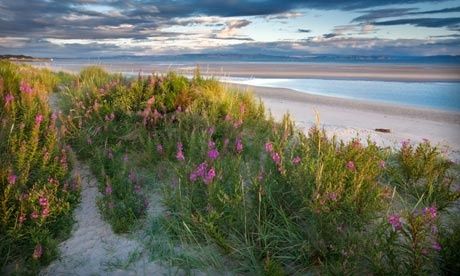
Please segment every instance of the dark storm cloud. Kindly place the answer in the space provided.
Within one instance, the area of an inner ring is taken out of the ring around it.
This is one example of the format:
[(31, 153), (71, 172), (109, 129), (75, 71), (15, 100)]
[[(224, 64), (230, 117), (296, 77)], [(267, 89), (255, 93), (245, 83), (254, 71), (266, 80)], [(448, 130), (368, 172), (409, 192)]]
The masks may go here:
[(434, 28), (445, 27), (450, 27), (454, 28), (460, 26), (460, 17), (454, 17), (450, 18), (423, 18), (403, 19), (389, 20), (387, 21), (373, 22), (373, 25), (383, 26), (402, 25), (412, 25), (422, 27), (430, 27)]
[[(87, 1), (70, 0), (64, 1), (52, 0), (48, 1), (40, 0), (31, 1), (23, 0), (0, 0), (0, 36), (9, 36), (62, 37), (60, 33), (54, 30), (59, 29), (70, 38), (93, 38), (89, 34), (89, 29), (99, 26), (109, 26), (114, 27), (124, 24), (132, 24), (137, 26), (136, 31), (146, 31), (142, 36), (146, 37), (161, 26), (171, 26), (174, 22), (174, 18), (186, 17), (195, 15), (224, 16), (275, 15), (288, 12), (298, 8), (306, 8), (346, 10), (369, 8), (392, 4), (403, 4), (425, 2), (440, 2), (433, 0), (357, 0), (352, 1), (340, 0), (332, 0), (328, 1), (318, 0), (305, 1), (301, 0), (287, 0), (283, 1), (275, 0), (258, 1), (250, 0), (222, 0), (218, 2), (209, 0), (178, 0), (174, 1), (154, 0), (136, 1), (132, 0), (122, 1)], [(111, 12), (100, 12), (87, 9), (85, 5), (95, 5), (113, 8)], [(127, 36), (112, 29), (107, 35), (112, 34), (114, 38)]]
[(413, 8), (404, 8), (398, 9), (394, 8), (396, 9), (384, 9), (365, 11), (367, 13), (363, 15), (358, 17), (357, 17), (352, 20), (352, 22), (363, 22), (374, 21), (377, 19), (392, 17), (402, 16), (406, 15), (411, 11), (416, 10)]
[(438, 14), (456, 12), (460, 12), (460, 7), (453, 7), (455, 8), (450, 8), (434, 10), (422, 11), (416, 11), (415, 12), (416, 8), (403, 8), (383, 9), (371, 10), (361, 11), (366, 14), (360, 16), (353, 19), (352, 22), (372, 22), (378, 19), (393, 17), (398, 17), (412, 15)]

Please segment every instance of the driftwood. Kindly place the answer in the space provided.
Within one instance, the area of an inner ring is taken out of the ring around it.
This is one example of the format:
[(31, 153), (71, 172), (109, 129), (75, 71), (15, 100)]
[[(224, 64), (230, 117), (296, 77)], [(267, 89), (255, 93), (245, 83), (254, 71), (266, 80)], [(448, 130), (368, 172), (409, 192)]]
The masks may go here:
[(378, 132), (389, 133), (392, 131), (390, 129), (382, 128), (376, 128), (375, 131)]

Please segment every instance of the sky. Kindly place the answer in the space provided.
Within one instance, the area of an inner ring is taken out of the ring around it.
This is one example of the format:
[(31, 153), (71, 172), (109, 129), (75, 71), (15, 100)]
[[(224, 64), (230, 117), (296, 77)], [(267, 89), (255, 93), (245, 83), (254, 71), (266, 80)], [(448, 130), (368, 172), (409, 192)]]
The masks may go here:
[(460, 0), (265, 0), (51, 0), (0, 0), (0, 54), (22, 54), (46, 57), (97, 57), (123, 55), (170, 55), (203, 53), (207, 54), (222, 53), (304, 56), (323, 54), (346, 55), (392, 55), (405, 56), (460, 55)]

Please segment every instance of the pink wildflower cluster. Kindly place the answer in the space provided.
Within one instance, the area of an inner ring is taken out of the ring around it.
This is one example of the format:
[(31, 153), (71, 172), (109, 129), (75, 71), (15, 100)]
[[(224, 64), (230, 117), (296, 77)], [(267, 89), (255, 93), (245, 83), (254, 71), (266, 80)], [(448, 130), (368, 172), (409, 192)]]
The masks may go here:
[(40, 197), (39, 198), (39, 204), (42, 208), (41, 214), (43, 218), (44, 218), (48, 217), (50, 212), (49, 207), (49, 203), (47, 198), (43, 196), (42, 196)]
[(213, 141), (209, 141), (208, 144), (208, 158), (212, 160), (216, 160), (217, 159), (219, 155), (219, 151), (216, 149), (215, 144)]
[(185, 159), (185, 157), (183, 151), (183, 145), (180, 141), (179, 143), (178, 141), (177, 146), (176, 159), (180, 161), (184, 161)]
[(388, 216), (388, 223), (391, 224), (394, 230), (397, 231), (402, 229), (402, 224), (400, 215), (396, 214), (391, 214), (393, 215)]
[(114, 113), (112, 113), (110, 114), (105, 116), (105, 121), (110, 122), (114, 120), (115, 118), (115, 117)]
[(423, 210), (423, 214), (431, 221), (435, 220), (437, 216), (437, 208), (434, 206), (430, 206), (432, 207), (425, 207)]
[(193, 170), (189, 177), (190, 181), (194, 182), (201, 178), (205, 184), (210, 184), (214, 179), (216, 175), (215, 169), (212, 166), (208, 171), (208, 165), (204, 162), (200, 164), (199, 164), (194, 171)]
[(26, 94), (31, 94), (33, 91), (32, 87), (26, 82), (25, 81), (21, 81), (20, 84), (20, 88), (19, 86), (20, 91)]
[(37, 244), (34, 249), (34, 251), (32, 255), (32, 258), (36, 260), (40, 258), (43, 254), (43, 248), (41, 244)]
[(235, 144), (235, 149), (238, 154), (240, 154), (243, 150), (243, 144), (241, 138), (237, 138)]
[(17, 176), (13, 174), (9, 174), (7, 178), (7, 181), (9, 185), (14, 185), (16, 183), (17, 177)]
[(43, 120), (43, 115), (41, 114), (37, 114), (39, 115), (36, 115), (35, 119), (35, 123), (36, 125), (40, 125)]
[(293, 164), (296, 165), (300, 164), (301, 160), (301, 157), (299, 156), (297, 156), (293, 158), (292, 161)]
[(10, 93), (6, 95), (5, 95), (4, 99), (5, 103), (5, 105), (9, 105), (14, 99), (14, 96)]
[(156, 147), (157, 153), (161, 155), (165, 154), (164, 153), (164, 149), (162, 145), (163, 144), (157, 144)]
[(356, 167), (354, 162), (352, 161), (348, 161), (346, 165), (346, 168), (351, 171), (356, 171)]

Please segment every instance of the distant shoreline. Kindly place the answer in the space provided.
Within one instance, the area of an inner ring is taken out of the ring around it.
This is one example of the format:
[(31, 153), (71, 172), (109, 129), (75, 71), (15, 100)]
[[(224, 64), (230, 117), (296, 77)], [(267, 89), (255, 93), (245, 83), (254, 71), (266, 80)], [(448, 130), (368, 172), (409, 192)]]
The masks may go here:
[(67, 62), (56, 60), (51, 64), (45, 64), (41, 66), (57, 70), (67, 70), (77, 72), (85, 67), (94, 65), (102, 67), (111, 72), (118, 73), (124, 72), (163, 73), (173, 71), (184, 74), (193, 74), (198, 65), (202, 75), (206, 76), (225, 77), (262, 78), (305, 78), (324, 79), (347, 80), (371, 80), (390, 81), (413, 82), (460, 82), (460, 66), (426, 64), (428, 65), (405, 65), (399, 64), (395, 65), (385, 64), (374, 65), (326, 64), (270, 63), (243, 63), (239, 62), (209, 63), (173, 64), (161, 63), (135, 62), (131, 63), (124, 61), (111, 62), (105, 61), (90, 63), (92, 62)]

